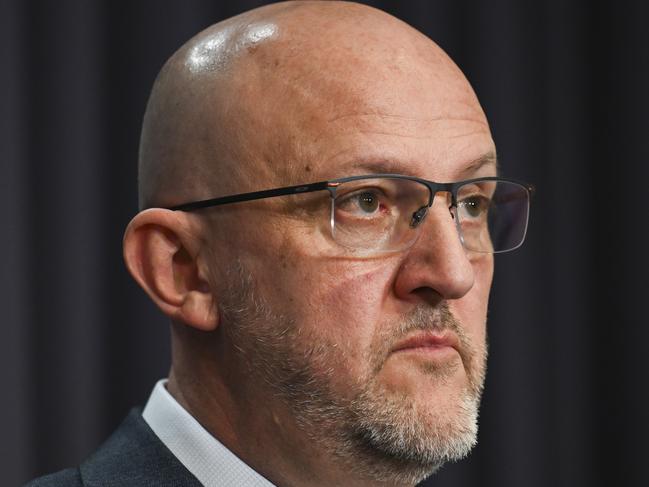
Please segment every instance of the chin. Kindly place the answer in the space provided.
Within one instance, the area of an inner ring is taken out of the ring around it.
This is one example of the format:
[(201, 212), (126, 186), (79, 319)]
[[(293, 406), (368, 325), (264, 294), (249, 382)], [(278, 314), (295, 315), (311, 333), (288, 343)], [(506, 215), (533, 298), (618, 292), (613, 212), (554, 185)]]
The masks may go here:
[(436, 471), (446, 462), (459, 460), (467, 456), (477, 441), (480, 395), (473, 392), (467, 384), (463, 373), (465, 386), (460, 386), (455, 378), (460, 376), (455, 372), (444, 377), (437, 377), (432, 387), (424, 385), (411, 393), (383, 387), (375, 380), (352, 402), (353, 420), (348, 426), (349, 431), (347, 445), (356, 452), (356, 470), (363, 470), (366, 475), (371, 475), (376, 481), (415, 484)]
[(382, 387), (386, 396), (396, 395), (409, 396), (418, 403), (435, 403), (441, 407), (465, 390), (470, 388), (468, 376), (458, 355), (442, 362), (427, 360), (416, 354), (411, 355), (388, 361), (377, 375), (376, 380), (382, 382)]

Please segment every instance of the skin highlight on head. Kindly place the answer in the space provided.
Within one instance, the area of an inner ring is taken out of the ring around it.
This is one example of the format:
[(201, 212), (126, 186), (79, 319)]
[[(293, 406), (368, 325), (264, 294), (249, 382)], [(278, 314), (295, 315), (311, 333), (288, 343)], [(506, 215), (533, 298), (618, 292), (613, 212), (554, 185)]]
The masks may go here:
[[(397, 19), (373, 8), (345, 2), (297, 2), (269, 5), (222, 22), (195, 36), (171, 58), (159, 74), (145, 115), (140, 154), (140, 204), (143, 209), (126, 231), (125, 248), (126, 263), (136, 279), (172, 321), (172, 367), (168, 388), (177, 400), (225, 445), (277, 485), (413, 485), (446, 461), (464, 457), (474, 444), (486, 357), (486, 310), (493, 269), (492, 256), (465, 252), (441, 195), (437, 197), (425, 224), (427, 230), (409, 251), (370, 259), (341, 258), (334, 245), (314, 243), (312, 222), (300, 212), (299, 197), (267, 199), (190, 214), (154, 208), (206, 198), (372, 172), (374, 167), (442, 182), (495, 174), (495, 160), (466, 173), (471, 162), (495, 153), (487, 122), (469, 83), (445, 53), (429, 39)], [(441, 363), (394, 351), (403, 338), (424, 330), (448, 331), (458, 338), (457, 355)]]

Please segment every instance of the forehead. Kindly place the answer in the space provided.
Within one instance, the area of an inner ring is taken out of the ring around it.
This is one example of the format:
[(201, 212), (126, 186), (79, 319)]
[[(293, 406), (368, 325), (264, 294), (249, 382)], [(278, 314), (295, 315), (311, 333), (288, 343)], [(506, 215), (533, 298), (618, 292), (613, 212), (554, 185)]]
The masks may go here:
[(433, 118), (390, 114), (350, 114), (343, 123), (333, 122), (325, 136), (315, 143), (316, 152), (311, 155), (318, 163), (317, 168), (324, 174), (380, 172), (399, 173), (417, 176), (438, 181), (449, 181), (471, 177), (474, 171), (481, 169), (495, 171), (495, 150), (486, 121), (482, 118), (459, 114)]
[(395, 48), (380, 44), (369, 50), (353, 44), (347, 50), (319, 48), (311, 56), (291, 55), (291, 45), (284, 50), (277, 48), (256, 52), (254, 62), (246, 65), (246, 76), (235, 81), (233, 94), (241, 101), (238, 115), (239, 131), (248, 134), (249, 150), (255, 154), (255, 169), (278, 185), (348, 176), (359, 171), (370, 162), (390, 162), (396, 171), (437, 180), (454, 180), (464, 165), (494, 151), (493, 143), (485, 116), (472, 89), (460, 71), (441, 50), (422, 47), (423, 40), (417, 38)]

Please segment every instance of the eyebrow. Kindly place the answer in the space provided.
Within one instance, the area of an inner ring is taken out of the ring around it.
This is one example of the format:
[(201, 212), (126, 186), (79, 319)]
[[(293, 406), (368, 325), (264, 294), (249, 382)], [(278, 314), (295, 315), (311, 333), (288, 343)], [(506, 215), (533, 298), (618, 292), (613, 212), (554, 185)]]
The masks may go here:
[[(401, 174), (411, 176), (421, 177), (421, 174), (416, 174), (406, 165), (401, 162), (391, 158), (385, 159), (378, 159), (374, 158), (366, 160), (355, 160), (352, 170), (359, 173), (357, 174), (368, 173)], [(459, 173), (461, 179), (468, 179), (485, 166), (493, 165), (496, 170), (496, 176), (500, 171), (497, 156), (494, 151), (490, 151), (477, 158), (469, 161), (465, 163)]]
[(478, 158), (473, 160), (469, 162), (461, 172), (461, 174), (465, 175), (471, 175), (477, 172), (485, 166), (493, 165), (495, 169), (497, 175), (500, 171), (500, 168), (497, 157), (496, 153), (493, 151), (489, 151)]

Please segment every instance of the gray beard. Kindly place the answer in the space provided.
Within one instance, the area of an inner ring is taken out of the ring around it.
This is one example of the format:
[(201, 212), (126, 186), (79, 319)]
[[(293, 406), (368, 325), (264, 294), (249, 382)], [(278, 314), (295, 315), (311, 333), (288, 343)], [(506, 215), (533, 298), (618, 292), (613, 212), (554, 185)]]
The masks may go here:
[[(472, 345), (444, 302), (435, 308), (424, 306), (417, 307), (390, 331), (390, 336), (380, 337), (381, 348), (370, 351), (367, 358), (372, 367), (368, 373), (349, 387), (355, 392), (351, 398), (344, 398), (332, 390), (335, 374), (331, 364), (339, 363), (344, 356), (336, 343), (310, 341), (294, 320), (274, 313), (257, 290), (252, 275), (239, 264), (226, 281), (231, 285), (222, 296), (221, 307), (224, 329), (249, 366), (249, 373), (264, 380), (292, 412), (300, 428), (310, 439), (356, 474), (375, 481), (392, 485), (414, 485), (439, 469), (444, 463), (464, 459), (477, 442), (478, 412), (485, 376), (486, 344), (478, 352)], [(377, 380), (377, 375), (389, 353), (390, 345), (410, 331), (451, 329), (460, 339), (462, 364), (456, 361), (439, 366), (428, 365), (422, 371), (440, 382), (447, 381), (463, 363), (467, 372), (468, 386), (451, 401), (452, 406), (441, 411), (421, 407), (410, 396), (386, 391)]]

